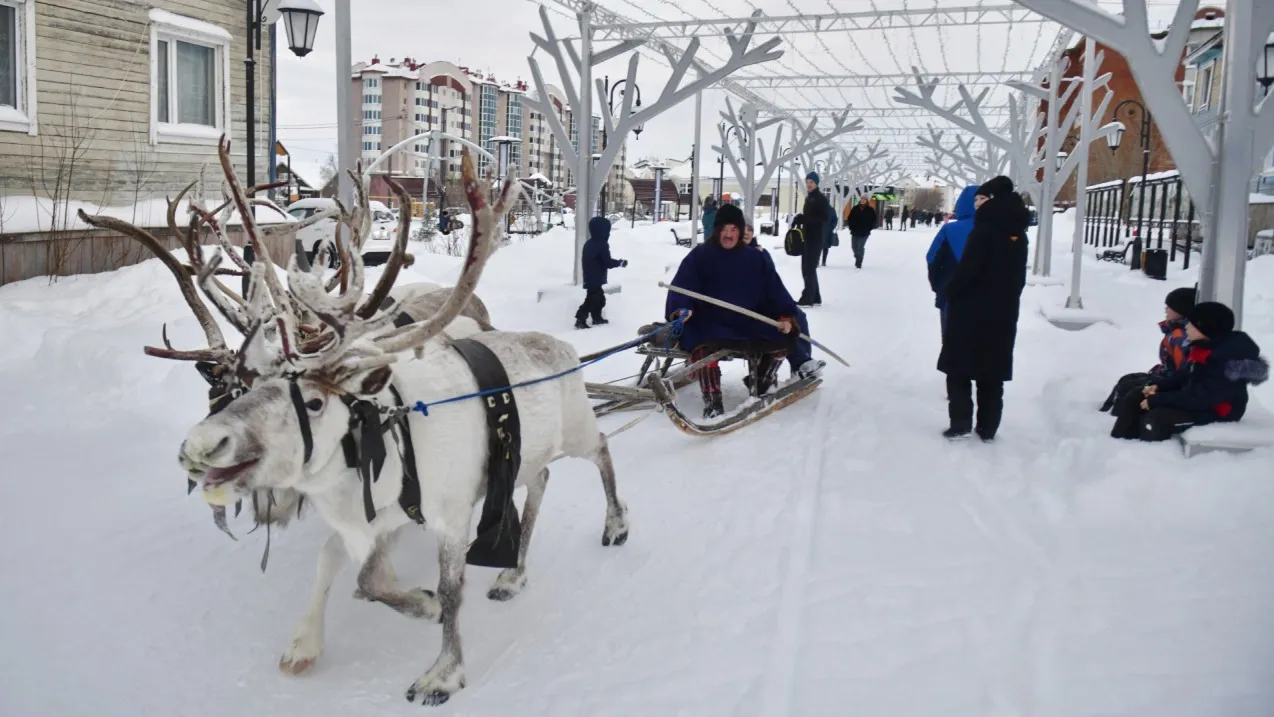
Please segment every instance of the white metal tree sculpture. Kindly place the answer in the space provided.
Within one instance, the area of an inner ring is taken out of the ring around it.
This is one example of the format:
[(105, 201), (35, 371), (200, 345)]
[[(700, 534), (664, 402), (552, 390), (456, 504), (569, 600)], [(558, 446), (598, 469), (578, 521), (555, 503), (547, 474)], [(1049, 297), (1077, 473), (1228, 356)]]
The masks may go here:
[[(1085, 82), (1080, 78), (1075, 78), (1061, 91), (1062, 76), (1067, 59), (1062, 58), (1052, 64), (1047, 89), (1024, 83), (1007, 83), (1012, 87), (1047, 103), (1046, 130), (1040, 166), (1042, 179), (1036, 204), (1039, 212), (1039, 230), (1035, 248), (1034, 273), (1046, 277), (1051, 275), (1053, 207), (1058, 193), (1076, 167), (1081, 158), (1087, 161), (1087, 152), (1074, 152), (1059, 161), (1062, 142), (1072, 127), (1080, 123), (1081, 135), (1092, 139), (1098, 136), (1098, 128), (1115, 93), (1108, 89), (1096, 110), (1086, 117), (1081, 116), (1085, 104), (1072, 101)], [(1107, 73), (1094, 79), (1092, 86), (1083, 89), (1090, 94), (1108, 86), (1112, 74)], [(1061, 107), (1071, 105), (1063, 118), (1060, 113)], [(1100, 65), (1104, 55), (1099, 52), (1095, 65)]]
[(1208, 138), (1196, 124), (1175, 80), (1199, 1), (1181, 0), (1166, 37), (1156, 40), (1150, 31), (1146, 0), (1124, 0), (1122, 16), (1112, 15), (1089, 3), (1072, 0), (1014, 0), (1024, 6), (1115, 49), (1126, 58), (1143, 97), (1194, 201), (1198, 204), (1204, 228), (1203, 267), (1200, 276), (1201, 297), (1228, 304), (1241, 317), (1248, 230), (1247, 195), (1257, 164), (1274, 145), (1274, 102), (1259, 96), (1255, 74), (1259, 57), (1274, 27), (1274, 3), (1263, 0), (1229, 0), (1224, 19), (1224, 78), (1220, 116), (1225, 118), (1215, 137)]
[(956, 179), (966, 185), (983, 183), (996, 176), (1003, 174), (1008, 160), (1007, 154), (991, 142), (984, 141), (980, 154), (975, 154), (973, 137), (956, 135), (951, 139), (955, 140), (950, 147), (943, 141), (944, 131), (935, 129), (930, 125), (928, 137), (921, 136), (916, 140), (919, 145), (932, 151), (933, 155), (929, 159), (929, 164), (934, 174), (939, 175), (946, 179)]
[[(817, 118), (811, 119), (808, 124), (794, 131), (794, 138), (786, 153), (782, 149), (782, 118), (759, 119), (754, 105), (744, 104), (737, 113), (727, 97), (727, 110), (721, 113), (727, 124), (718, 126), (720, 144), (712, 148), (727, 158), (736, 179), (744, 191), (743, 209), (746, 217), (752, 217), (758, 196), (763, 193), (775, 171), (792, 160), (828, 144), (832, 139), (861, 128), (862, 119), (847, 123), (849, 108), (834, 116), (832, 127), (825, 132), (816, 130)], [(757, 132), (778, 124), (771, 152), (766, 152), (764, 141)], [(727, 140), (730, 127), (737, 127), (738, 144), (741, 151), (738, 156)], [(762, 172), (759, 179), (755, 175), (758, 151)]]
[[(551, 24), (545, 6), (539, 8), (545, 36), (530, 33), (536, 48), (547, 53), (555, 62), (566, 98), (578, 129), (578, 145), (571, 137), (549, 98), (548, 87), (534, 54), (528, 59), (537, 95), (523, 100), (546, 119), (569, 166), (573, 168), (577, 190), (577, 216), (590, 217), (593, 204), (629, 133), (634, 129), (741, 68), (778, 59), (784, 52), (776, 49), (781, 39), (773, 37), (751, 47), (759, 10), (738, 36), (728, 28), (723, 34), (731, 52), (724, 64), (717, 68), (707, 68), (695, 60), (700, 46), (699, 38), (692, 38), (683, 54), (678, 59), (667, 47), (661, 46), (673, 72), (656, 100), (639, 108), (633, 106), (633, 95), (625, 92), (618, 117), (612, 116), (608, 104), (601, 102), (602, 126), (608, 137), (607, 146), (594, 164), (591, 122), (595, 105), (593, 67), (641, 47), (643, 40), (623, 40), (604, 50), (593, 50), (592, 7), (587, 3), (577, 14), (580, 33), (579, 48), (572, 39), (559, 39)], [(587, 221), (578, 221), (576, 225), (575, 282), (582, 280), (579, 257), (587, 237)], [(626, 78), (628, 87), (634, 86), (640, 57), (635, 51), (629, 58)], [(689, 80), (686, 75), (693, 66), (698, 76)], [(601, 94), (602, 81), (597, 81), (597, 91)]]

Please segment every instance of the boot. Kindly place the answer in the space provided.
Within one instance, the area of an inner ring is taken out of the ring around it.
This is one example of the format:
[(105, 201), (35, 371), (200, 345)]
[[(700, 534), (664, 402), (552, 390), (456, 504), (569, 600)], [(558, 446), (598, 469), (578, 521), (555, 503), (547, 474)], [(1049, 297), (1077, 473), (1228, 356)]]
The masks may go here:
[(719, 393), (716, 393), (704, 396), (704, 410), (703, 415), (704, 419), (712, 419), (724, 415), (723, 396)]
[(576, 329), (587, 329), (591, 328), (588, 323), (586, 323), (585, 319), (577, 318), (574, 327)]
[(592, 326), (598, 326), (605, 325), (610, 322), (604, 318), (596, 317), (592, 319)]
[(947, 389), (949, 420), (949, 427), (942, 435), (950, 440), (966, 436), (972, 432), (973, 426), (973, 414), (972, 381), (957, 377), (947, 376)]
[(1001, 421), (1003, 408), (1003, 383), (996, 381), (978, 381), (977, 386), (977, 421), (976, 432), (983, 441), (988, 442), (994, 439)]

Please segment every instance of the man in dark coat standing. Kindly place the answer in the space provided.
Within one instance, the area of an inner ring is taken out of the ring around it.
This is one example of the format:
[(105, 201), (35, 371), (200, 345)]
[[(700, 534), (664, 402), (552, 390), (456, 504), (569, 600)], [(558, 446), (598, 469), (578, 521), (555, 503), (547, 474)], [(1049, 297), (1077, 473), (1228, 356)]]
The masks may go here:
[(953, 276), (946, 286), (948, 316), (938, 368), (947, 375), (950, 426), (943, 434), (948, 438), (964, 437), (974, 430), (973, 383), (977, 385), (977, 433), (985, 442), (993, 439), (1000, 424), (1003, 406), (1003, 383), (1012, 379), (1013, 357), (1021, 295), (1025, 285), (1027, 272), (1029, 211), (1008, 177), (998, 176), (977, 189), (974, 221), (963, 254)]
[(892, 231), (893, 229), (893, 224), (895, 216), (894, 208), (890, 207), (886, 209), (884, 216), (885, 229)]
[(855, 267), (861, 269), (865, 252), (865, 246), (871, 232), (877, 225), (878, 218), (875, 209), (870, 205), (868, 195), (864, 194), (860, 196), (858, 204), (850, 210), (846, 223), (851, 235), (851, 241), (852, 249), (855, 260)]
[(823, 248), (824, 237), (828, 232), (828, 223), (834, 225), (835, 217), (827, 198), (819, 188), (820, 177), (816, 171), (810, 171), (806, 177), (807, 196), (802, 209), (803, 222), (804, 248), (802, 256), (802, 271), (804, 286), (798, 305), (804, 307), (821, 306), (821, 295), (818, 282), (817, 271)]

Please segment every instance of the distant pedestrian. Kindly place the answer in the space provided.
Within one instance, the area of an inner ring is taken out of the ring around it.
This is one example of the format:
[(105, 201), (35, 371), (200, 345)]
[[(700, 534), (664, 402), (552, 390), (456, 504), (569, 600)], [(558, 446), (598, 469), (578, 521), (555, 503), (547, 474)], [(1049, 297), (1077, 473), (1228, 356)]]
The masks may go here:
[(820, 177), (816, 171), (810, 171), (806, 177), (807, 195), (802, 209), (804, 244), (802, 256), (802, 270), (804, 286), (798, 305), (808, 307), (821, 305), (821, 295), (817, 274), (827, 224), (836, 222), (836, 217), (827, 198), (819, 188)]
[(861, 269), (864, 257), (866, 244), (871, 232), (877, 225), (877, 214), (874, 208), (870, 205), (868, 196), (864, 194), (860, 196), (858, 204), (850, 210), (846, 223), (848, 229), (851, 235), (851, 242), (856, 268)]
[(900, 224), (900, 230), (905, 231), (912, 214), (908, 207), (904, 206), (901, 211)]
[(704, 202), (702, 210), (702, 218), (703, 232), (705, 237), (711, 234), (714, 226), (715, 217), (718, 209), (718, 203), (715, 196), (709, 195)]
[(886, 209), (884, 217), (886, 230), (893, 230), (893, 224), (895, 216), (894, 208), (890, 207)]

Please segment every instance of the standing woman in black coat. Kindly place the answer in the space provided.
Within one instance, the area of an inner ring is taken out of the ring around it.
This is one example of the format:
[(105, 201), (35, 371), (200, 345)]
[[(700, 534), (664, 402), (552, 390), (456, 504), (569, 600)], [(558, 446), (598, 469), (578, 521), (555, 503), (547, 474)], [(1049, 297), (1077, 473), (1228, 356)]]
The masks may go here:
[(1009, 178), (1000, 175), (982, 185), (977, 192), (974, 225), (969, 235), (964, 253), (947, 288), (948, 316), (938, 368), (947, 375), (950, 426), (943, 434), (948, 438), (964, 437), (974, 430), (973, 383), (977, 386), (977, 433), (985, 442), (993, 439), (1000, 424), (1003, 406), (1003, 383), (1012, 379), (1013, 357), (1021, 295), (1027, 280), (1029, 211)]

